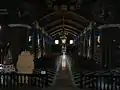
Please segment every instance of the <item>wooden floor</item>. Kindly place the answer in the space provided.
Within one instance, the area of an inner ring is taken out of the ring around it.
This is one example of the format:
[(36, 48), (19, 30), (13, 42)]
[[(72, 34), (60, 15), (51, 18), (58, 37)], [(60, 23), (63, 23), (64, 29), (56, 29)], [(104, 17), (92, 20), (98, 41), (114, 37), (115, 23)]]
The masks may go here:
[[(55, 83), (52, 87), (45, 89), (42, 90), (82, 90), (74, 86), (74, 83), (73, 85), (71, 77), (68, 66), (65, 67), (67, 68), (63, 68), (61, 67), (58, 72), (56, 78)], [(67, 63), (67, 65), (68, 65), (68, 64)]]
[(44, 90), (78, 90), (80, 89), (76, 89), (73, 84), (70, 76), (69, 71), (66, 67), (64, 70), (65, 71), (60, 70), (57, 75), (56, 78), (55, 85), (47, 89)]
[[(61, 67), (58, 72), (56, 77), (55, 84), (51, 87), (43, 89), (42, 90), (82, 90), (77, 88), (76, 88), (72, 82), (71, 76), (69, 70), (68, 66), (65, 67), (67, 68), (63, 68)], [(20, 73), (25, 73), (25, 72), (29, 73), (33, 72), (32, 71), (33, 66), (34, 68), (33, 59), (32, 55), (29, 54), (29, 52), (25, 52), (27, 53), (23, 53), (20, 57), (19, 55), (19, 60), (17, 64), (17, 66), (19, 70)], [(35, 89), (34, 87), (34, 90), (40, 90), (42, 89), (37, 88)], [(29, 90), (33, 90), (31, 87)], [(19, 89), (22, 90), (24, 89)]]

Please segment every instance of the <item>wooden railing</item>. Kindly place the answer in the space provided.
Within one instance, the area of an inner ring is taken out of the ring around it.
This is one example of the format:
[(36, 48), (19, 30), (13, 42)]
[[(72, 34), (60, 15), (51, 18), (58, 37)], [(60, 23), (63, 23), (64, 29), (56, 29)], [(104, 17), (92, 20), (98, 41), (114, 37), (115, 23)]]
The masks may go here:
[(46, 73), (42, 74), (43, 73), (39, 74), (41, 73), (37, 74), (19, 74), (21, 73), (17, 74), (19, 73), (13, 73), (15, 74), (11, 73), (13, 74), (8, 73), (2, 74), (1, 72), (0, 77), (0, 90), (4, 90), (12, 88), (12, 90), (19, 88), (40, 88), (38, 89), (43, 88), (45, 88), (51, 85), (49, 84), (52, 83), (54, 76), (54, 72), (52, 71), (46, 71)]
[(93, 90), (120, 90), (120, 74), (106, 73), (108, 74), (98, 74), (96, 73), (95, 75), (95, 72), (92, 72), (88, 73), (84, 73), (86, 74), (78, 73), (74, 73), (73, 77), (74, 75), (74, 81), (76, 85), (82, 89), (87, 89), (91, 88)]
[(47, 69), (39, 69), (35, 71), (35, 73), (42, 74), (43, 71), (43, 76), (45, 71), (47, 75), (47, 84), (46, 82), (47, 86), (46, 84), (47, 88), (48, 86), (52, 86), (53, 85), (56, 73), (56, 71), (55, 70)]

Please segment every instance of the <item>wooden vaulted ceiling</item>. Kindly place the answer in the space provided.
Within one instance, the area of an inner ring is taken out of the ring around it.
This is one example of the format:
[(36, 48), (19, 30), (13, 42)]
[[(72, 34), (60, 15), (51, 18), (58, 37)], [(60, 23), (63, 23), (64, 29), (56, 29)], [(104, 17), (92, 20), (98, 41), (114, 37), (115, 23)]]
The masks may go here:
[[(119, 0), (79, 0), (6, 0), (8, 1), (4, 0), (5, 1), (0, 3), (0, 8), (7, 8), (8, 12), (8, 16), (6, 15), (1, 15), (0, 13), (0, 22), (15, 23), (25, 23), (30, 24), (35, 21), (37, 20), (38, 21), (40, 26), (44, 28), (46, 32), (51, 35), (53, 34), (53, 36), (57, 36), (58, 34), (55, 33), (61, 33), (63, 26), (68, 34), (69, 32), (69, 35), (75, 37), (73, 36), (77, 35), (83, 31), (83, 30), (90, 21), (95, 21), (101, 23), (114, 23), (114, 22), (118, 23), (120, 20), (116, 17), (120, 15), (120, 14), (115, 12), (119, 12), (120, 8), (118, 8), (119, 4)], [(101, 10), (102, 11), (104, 11), (104, 21), (103, 18), (101, 19), (100, 15), (102, 16)], [(64, 18), (64, 26), (63, 23), (63, 16)], [(7, 2), (9, 3), (6, 3)], [(64, 9), (66, 10), (63, 10)]]
[(57, 11), (59, 12), (54, 12), (49, 14), (46, 16), (45, 16), (39, 20), (40, 26), (44, 27), (44, 28), (49, 35), (51, 35), (63, 31), (63, 27), (64, 27), (66, 32), (67, 32), (71, 35), (78, 36), (74, 34), (77, 34), (83, 31), (89, 21), (85, 19), (85, 18), (74, 12), (66, 11), (67, 12), (63, 12)]

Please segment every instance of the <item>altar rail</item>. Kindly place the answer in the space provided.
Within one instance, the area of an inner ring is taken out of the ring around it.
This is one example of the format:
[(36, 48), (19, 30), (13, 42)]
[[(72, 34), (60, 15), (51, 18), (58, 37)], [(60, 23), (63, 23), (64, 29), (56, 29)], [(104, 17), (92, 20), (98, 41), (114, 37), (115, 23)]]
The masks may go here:
[(19, 74), (21, 73), (17, 74), (15, 73), (13, 74), (7, 73), (5, 74), (0, 74), (0, 89), (4, 90), (5, 88), (5, 90), (8, 89), (12, 88), (12, 90), (14, 90), (16, 88), (40, 88), (38, 89), (48, 87), (49, 75), (47, 74)]
[(76, 82), (74, 82), (78, 85), (79, 85), (80, 88), (83, 89), (91, 88), (93, 90), (120, 90), (120, 75), (80, 75), (80, 73), (78, 74), (76, 74), (75, 78), (74, 78)]

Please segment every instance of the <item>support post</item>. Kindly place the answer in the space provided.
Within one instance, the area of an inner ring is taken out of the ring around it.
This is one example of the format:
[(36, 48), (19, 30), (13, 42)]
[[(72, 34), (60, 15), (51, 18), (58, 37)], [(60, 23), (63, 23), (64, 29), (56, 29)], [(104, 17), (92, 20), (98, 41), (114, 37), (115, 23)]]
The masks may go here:
[(32, 28), (33, 36), (33, 42), (34, 54), (34, 69), (35, 71), (37, 64), (36, 66), (37, 54), (37, 30), (33, 24)]
[(41, 50), (41, 57), (43, 57), (43, 36), (41, 36), (41, 42), (40, 40)]
[(85, 51), (86, 49), (85, 45), (86, 46), (85, 34), (84, 33), (83, 40), (83, 54), (84, 58), (86, 55)]
[(91, 59), (94, 60), (94, 44), (95, 40), (94, 33), (94, 28), (93, 24), (95, 23), (91, 23)]

